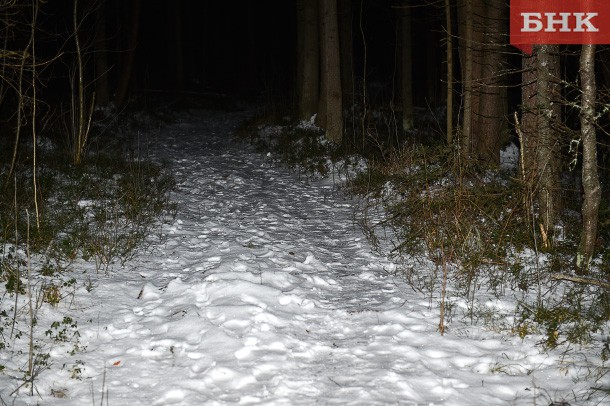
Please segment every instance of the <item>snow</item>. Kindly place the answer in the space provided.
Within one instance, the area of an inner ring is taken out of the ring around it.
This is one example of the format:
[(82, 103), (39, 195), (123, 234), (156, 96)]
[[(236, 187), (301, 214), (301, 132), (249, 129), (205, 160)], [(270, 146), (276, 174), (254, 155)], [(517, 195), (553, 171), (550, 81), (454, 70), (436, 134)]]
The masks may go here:
[(314, 131), (321, 131), (321, 130), (315, 123), (317, 115), (317, 113), (316, 113), (308, 120), (302, 120), (297, 126), (297, 128), (305, 130)]
[(509, 143), (504, 149), (500, 151), (500, 164), (502, 169), (509, 170), (514, 170), (518, 167), (519, 161), (519, 147), (514, 143)]
[[(270, 166), (263, 156), (230, 135), (245, 113), (198, 112), (150, 136), (150, 147), (156, 157), (173, 161), (178, 183), (175, 199), (180, 203), (176, 219), (161, 230), (166, 239), (150, 238), (152, 246), (132, 261), (106, 275), (76, 270), (77, 286), (71, 300), (62, 300), (57, 308), (41, 308), (38, 323), (45, 326), (67, 314), (78, 321), (78, 352), (68, 355), (74, 343), (48, 343), (52, 365), (37, 377), (35, 397), (27, 397), (25, 388), (20, 390), (15, 404), (74, 405), (101, 404), (103, 395), (110, 405), (310, 405), (543, 405), (562, 400), (583, 405), (591, 382), (578, 381), (578, 369), (584, 361), (602, 364), (587, 348), (545, 352), (536, 346), (536, 338), (522, 339), (458, 321), (449, 324), (445, 336), (438, 334), (439, 301), (413, 291), (401, 278), (396, 265), (375, 253), (354, 222), (353, 203), (328, 182), (300, 182), (284, 169)], [(18, 386), (6, 373), (0, 380), (0, 398), (10, 404), (9, 394)], [(3, 355), (0, 363), (11, 364)], [(85, 280), (93, 287), (85, 290)]]

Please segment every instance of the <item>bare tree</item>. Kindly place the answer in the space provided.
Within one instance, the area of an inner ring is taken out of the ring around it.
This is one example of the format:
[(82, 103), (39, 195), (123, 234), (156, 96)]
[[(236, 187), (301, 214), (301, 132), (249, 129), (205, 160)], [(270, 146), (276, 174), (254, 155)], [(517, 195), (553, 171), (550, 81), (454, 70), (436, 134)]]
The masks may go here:
[(72, 93), (72, 103), (71, 107), (72, 125), (71, 132), (72, 154), (73, 163), (76, 165), (80, 164), (83, 160), (87, 144), (94, 105), (94, 95), (89, 98), (86, 93), (85, 70), (85, 62), (83, 56), (83, 46), (81, 42), (79, 30), (82, 21), (79, 16), (78, 0), (74, 0), (73, 7), (73, 22), (75, 50), (76, 56), (75, 65), (76, 63), (75, 76), (71, 81)]

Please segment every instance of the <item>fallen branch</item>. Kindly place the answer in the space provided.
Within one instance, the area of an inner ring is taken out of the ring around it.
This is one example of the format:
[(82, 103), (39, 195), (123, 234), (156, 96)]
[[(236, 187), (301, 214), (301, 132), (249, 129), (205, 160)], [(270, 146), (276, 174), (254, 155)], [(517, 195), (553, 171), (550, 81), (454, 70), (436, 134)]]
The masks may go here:
[(557, 274), (552, 276), (552, 280), (563, 280), (572, 282), (576, 283), (593, 285), (601, 287), (605, 289), (610, 289), (610, 284), (596, 279), (584, 277), (580, 277), (563, 274)]

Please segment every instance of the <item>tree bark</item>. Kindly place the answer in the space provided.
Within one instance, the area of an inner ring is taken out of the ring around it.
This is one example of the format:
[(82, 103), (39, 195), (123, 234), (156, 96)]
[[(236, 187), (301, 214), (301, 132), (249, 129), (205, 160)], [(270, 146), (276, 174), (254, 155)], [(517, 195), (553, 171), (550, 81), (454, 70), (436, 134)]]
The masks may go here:
[(597, 149), (595, 123), (596, 86), (595, 77), (595, 45), (583, 45), (580, 58), (580, 75), (582, 95), (580, 120), (581, 126), (581, 135), (583, 151), (582, 172), (582, 180), (584, 195), (584, 199), (582, 207), (582, 218), (583, 226), (576, 261), (577, 270), (581, 273), (587, 273), (590, 262), (594, 254), (597, 237), (599, 207), (601, 198), (601, 190), (598, 173), (597, 160)]
[[(304, 71), (304, 26), (305, 28), (304, 19), (305, 0), (295, 0), (295, 13), (296, 35), (296, 56), (295, 79), (295, 90), (294, 99), (296, 110), (300, 119), (302, 118), (300, 109), (301, 105), (302, 94)], [(248, 46), (249, 51), (248, 55), (252, 55), (252, 46)]]
[(327, 138), (334, 143), (338, 143), (342, 142), (343, 128), (342, 105), (341, 78), (337, 11), (337, 0), (320, 0), (321, 44), (321, 63), (322, 83), (319, 112), (321, 117), (320, 123), (324, 123)]
[(481, 41), (480, 49), (475, 63), (480, 66), (479, 75), (476, 79), (480, 84), (474, 95), (478, 101), (478, 109), (474, 111), (475, 118), (473, 137), (473, 143), (478, 161), (486, 165), (498, 166), (500, 162), (500, 150), (503, 144), (507, 139), (507, 93), (503, 75), (505, 57), (506, 35), (507, 29), (504, 22), (508, 11), (504, 0), (487, 0), (482, 2), (480, 8), (483, 12), (484, 16), (478, 24), (482, 33), (477, 36), (477, 42)]
[(559, 74), (559, 65), (558, 46), (552, 45), (541, 45), (537, 54), (537, 94), (536, 98), (538, 107), (537, 118), (538, 127), (536, 148), (537, 180), (536, 193), (539, 211), (539, 223), (543, 230), (543, 239), (545, 233), (550, 239), (542, 242), (550, 246), (559, 209), (559, 174), (558, 167), (559, 145), (555, 129), (556, 124), (560, 117), (560, 105), (557, 101), (559, 94), (558, 78)]
[(319, 93), (319, 41), (318, 18), (318, 6), (317, 1), (307, 0), (302, 0), (297, 6), (297, 19), (302, 22), (296, 24), (301, 30), (297, 33), (299, 46), (298, 53), (302, 65), (297, 72), (298, 76), (297, 81), (299, 88), (298, 96), (299, 102), (299, 117), (304, 120), (310, 119), (318, 111)]
[(523, 171), (522, 176), (533, 189), (533, 179), (536, 173), (535, 167), (536, 165), (535, 152), (536, 154), (537, 112), (536, 96), (537, 88), (537, 57), (535, 52), (531, 55), (522, 54), (522, 73), (521, 88), (522, 92), (521, 107), (521, 129), (524, 139), (520, 140), (523, 158), (524, 162), (522, 162)]
[(355, 101), (354, 86), (353, 53), (353, 13), (352, 0), (339, 0), (338, 4), (339, 22), (340, 59), (341, 77), (341, 85), (343, 96), (343, 102), (350, 101), (353, 106)]
[(463, 113), (461, 147), (466, 164), (477, 161), (485, 165), (498, 166), (500, 157), (500, 149), (507, 136), (507, 93), (503, 81), (503, 65), (506, 57), (503, 49), (506, 45), (504, 24), (508, 10), (503, 0), (462, 0), (458, 10), (463, 91)]
[(522, 167), (523, 171), (522, 175), (529, 193), (537, 205), (537, 213), (532, 213), (535, 217), (536, 228), (540, 228), (542, 235), (542, 244), (548, 248), (551, 244), (560, 206), (559, 183), (559, 143), (555, 131), (561, 115), (559, 99), (560, 95), (559, 79), (560, 71), (560, 63), (557, 46), (549, 45), (534, 46), (534, 54), (530, 56), (524, 55), (522, 61), (523, 65), (522, 82), (522, 127), (523, 139), (521, 144), (523, 160)]
[(444, 7), (445, 7), (446, 27), (445, 26), (446, 34), (446, 62), (447, 66), (446, 77), (447, 82), (446, 84), (447, 88), (446, 105), (446, 139), (448, 145), (452, 145), (453, 141), (453, 39), (452, 30), (451, 7), (450, 0), (445, 0)]
[(462, 162), (469, 162), (472, 151), (472, 124), (473, 108), (472, 104), (473, 94), (473, 36), (473, 0), (465, 0), (461, 8), (464, 15), (463, 22), (464, 20), (463, 39), (461, 49), (463, 54), (462, 69), (463, 97), (463, 115), (461, 141), (460, 139)]

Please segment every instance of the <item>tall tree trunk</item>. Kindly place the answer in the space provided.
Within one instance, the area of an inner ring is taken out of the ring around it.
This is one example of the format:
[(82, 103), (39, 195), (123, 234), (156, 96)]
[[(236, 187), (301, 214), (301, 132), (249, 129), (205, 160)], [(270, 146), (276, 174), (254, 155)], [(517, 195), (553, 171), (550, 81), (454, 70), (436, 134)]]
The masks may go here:
[(302, 21), (296, 25), (301, 28), (297, 34), (299, 47), (298, 51), (299, 57), (302, 65), (297, 72), (299, 75), (297, 82), (299, 86), (299, 117), (302, 119), (309, 119), (318, 111), (320, 77), (319, 54), (318, 4), (317, 1), (309, 0), (302, 0), (297, 7), (297, 19)]
[(85, 101), (85, 91), (86, 87), (82, 45), (81, 45), (79, 32), (80, 22), (78, 12), (78, 0), (74, 0), (73, 7), (73, 24), (76, 60), (76, 70), (74, 78), (72, 79), (73, 95), (72, 111), (73, 121), (72, 135), (73, 161), (74, 165), (79, 165), (84, 157), (89, 129), (87, 114), (88, 107)]
[(98, 5), (95, 12), (95, 29), (94, 50), (95, 78), (96, 100), (98, 105), (106, 105), (110, 100), (108, 84), (108, 73), (109, 71), (107, 57), (106, 13), (105, 0), (101, 0)]
[(534, 187), (536, 175), (536, 161), (535, 157), (536, 151), (537, 117), (536, 98), (536, 78), (537, 78), (536, 65), (537, 61), (535, 52), (531, 55), (523, 54), (522, 58), (521, 101), (521, 119), (519, 135), (520, 135), (521, 160), (520, 165), (521, 177), (525, 191), (525, 198), (524, 202), (527, 214), (528, 224), (533, 224), (536, 222), (532, 220), (533, 213)]
[(342, 142), (343, 128), (342, 105), (341, 78), (337, 12), (337, 0), (320, 0), (321, 44), (321, 62), (322, 84), (320, 102), (320, 115), (325, 114), (321, 119), (326, 130), (326, 137), (333, 142), (338, 143)]
[(408, 131), (412, 130), (414, 125), (413, 120), (413, 87), (412, 66), (413, 62), (412, 53), (412, 40), (411, 23), (412, 13), (409, 4), (409, 0), (404, 0), (403, 6), (400, 10), (401, 38), (401, 59), (402, 73), (401, 77), (402, 89), (401, 93), (403, 109), (402, 122), (402, 127), (403, 131)]
[(542, 232), (543, 244), (550, 245), (557, 219), (559, 208), (559, 173), (558, 169), (559, 145), (555, 127), (560, 118), (559, 90), (559, 64), (558, 45), (541, 45), (538, 50), (537, 57), (537, 89), (536, 98), (539, 111), (537, 113), (537, 123), (538, 127), (536, 148), (537, 180), (536, 193), (539, 211), (539, 226)]
[(445, 0), (444, 4), (446, 21), (446, 65), (447, 63), (446, 78), (447, 93), (446, 100), (446, 136), (447, 144), (450, 145), (453, 143), (453, 39), (452, 30), (451, 7), (450, 0)]
[(478, 101), (478, 107), (475, 111), (476, 117), (473, 127), (473, 143), (479, 162), (488, 165), (497, 166), (500, 162), (500, 150), (502, 145), (507, 139), (507, 93), (503, 75), (505, 55), (506, 37), (507, 28), (505, 22), (508, 11), (504, 0), (484, 0), (479, 10), (483, 10), (483, 16), (478, 24), (482, 33), (477, 41), (481, 41), (478, 52), (479, 57), (477, 63), (480, 67), (480, 74), (476, 79), (480, 85), (474, 95)]
[(343, 94), (343, 102), (350, 101), (353, 106), (354, 102), (354, 81), (353, 58), (353, 11), (352, 0), (338, 0), (339, 25), (340, 57), (341, 62), (340, 66), (341, 70), (341, 86)]
[(595, 128), (595, 113), (596, 93), (595, 70), (595, 45), (583, 45), (580, 58), (580, 75), (582, 94), (580, 123), (581, 121), (581, 135), (583, 151), (582, 172), (582, 182), (584, 194), (584, 199), (582, 207), (582, 219), (583, 225), (580, 244), (578, 250), (576, 261), (577, 269), (580, 273), (587, 273), (590, 262), (594, 254), (597, 237), (599, 207), (601, 198), (601, 190), (598, 173), (596, 133)]
[(139, 27), (140, 21), (140, 14), (141, 0), (132, 0), (132, 5), (131, 28), (129, 40), (129, 46), (126, 52), (125, 60), (122, 69), (117, 88), (115, 99), (117, 106), (121, 106), (124, 104), (129, 88), (131, 80), (133, 68), (135, 61), (136, 50), (138, 42)]
[[(298, 112), (299, 118), (301, 118), (301, 113), (300, 109), (302, 100), (301, 91), (303, 87), (304, 69), (304, 26), (305, 28), (304, 18), (305, 0), (296, 0), (295, 5), (296, 40), (296, 56), (295, 79), (294, 99), (296, 111)], [(251, 41), (248, 36), (249, 41), (248, 56), (252, 55), (252, 46), (250, 46)], [(248, 2), (249, 8), (251, 3)]]
[(508, 8), (503, 0), (462, 0), (458, 10), (463, 91), (463, 116), (461, 145), (462, 155), (466, 158), (465, 165), (477, 161), (483, 164), (495, 166), (499, 164), (501, 144), (507, 139), (507, 94), (503, 76), (503, 65), (506, 57), (503, 49), (506, 45), (506, 31), (503, 26), (508, 13)]
[(536, 202), (537, 213), (531, 213), (535, 218), (536, 232), (540, 231), (543, 245), (547, 247), (551, 245), (560, 205), (559, 184), (559, 145), (556, 129), (561, 116), (559, 100), (559, 84), (560, 64), (557, 46), (547, 45), (534, 46), (534, 54), (531, 56), (523, 55), (522, 92), (522, 124), (521, 128), (524, 139), (522, 141), (522, 175), (532, 200)]
[(469, 162), (469, 158), (472, 152), (472, 124), (473, 108), (472, 104), (473, 94), (473, 36), (473, 0), (464, 0), (460, 9), (464, 17), (461, 19), (465, 22), (463, 24), (462, 45), (460, 46), (462, 57), (463, 116), (461, 140), (461, 155), (464, 163)]

